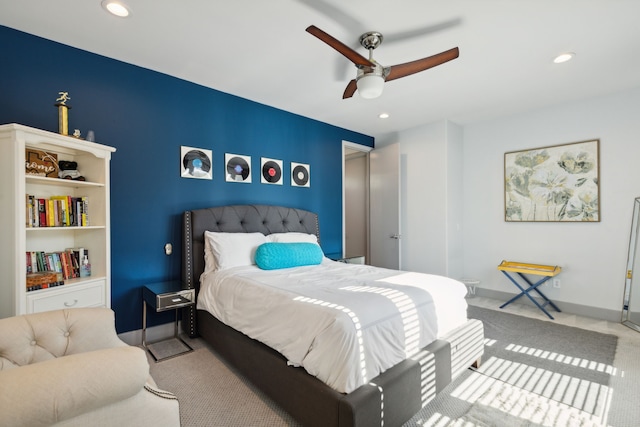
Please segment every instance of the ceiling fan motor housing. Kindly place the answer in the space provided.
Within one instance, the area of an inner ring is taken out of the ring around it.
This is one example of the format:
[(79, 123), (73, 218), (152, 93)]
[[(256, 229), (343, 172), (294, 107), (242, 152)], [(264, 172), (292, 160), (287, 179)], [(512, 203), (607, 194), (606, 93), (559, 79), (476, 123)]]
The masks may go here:
[(378, 32), (367, 32), (363, 34), (359, 38), (360, 43), (365, 49), (370, 50), (377, 48), (381, 44), (383, 40), (383, 35)]
[(366, 32), (360, 36), (360, 44), (369, 51), (369, 60), (372, 64), (371, 66), (357, 65), (357, 72), (356, 81), (365, 76), (371, 76), (382, 77), (384, 80), (388, 74), (389, 69), (382, 66), (373, 59), (373, 50), (381, 44), (383, 40), (383, 35), (378, 32)]

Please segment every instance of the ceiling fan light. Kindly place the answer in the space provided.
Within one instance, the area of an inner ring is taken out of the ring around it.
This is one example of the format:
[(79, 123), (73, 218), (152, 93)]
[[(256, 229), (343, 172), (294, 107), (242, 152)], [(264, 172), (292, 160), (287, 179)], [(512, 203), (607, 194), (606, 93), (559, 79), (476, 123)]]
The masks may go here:
[(357, 87), (359, 95), (363, 98), (367, 99), (371, 99), (379, 97), (382, 93), (385, 79), (379, 75), (364, 75), (357, 79)]

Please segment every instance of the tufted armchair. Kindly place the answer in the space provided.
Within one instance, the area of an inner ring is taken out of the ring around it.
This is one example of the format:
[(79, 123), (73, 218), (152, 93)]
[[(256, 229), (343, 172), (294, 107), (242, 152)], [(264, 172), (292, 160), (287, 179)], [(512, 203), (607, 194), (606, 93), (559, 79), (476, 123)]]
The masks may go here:
[(144, 426), (180, 426), (178, 400), (173, 394), (158, 389), (149, 373), (148, 359), (144, 350), (127, 345), (118, 338), (115, 331), (113, 310), (104, 308), (76, 308), (39, 313), (0, 319), (0, 426)]

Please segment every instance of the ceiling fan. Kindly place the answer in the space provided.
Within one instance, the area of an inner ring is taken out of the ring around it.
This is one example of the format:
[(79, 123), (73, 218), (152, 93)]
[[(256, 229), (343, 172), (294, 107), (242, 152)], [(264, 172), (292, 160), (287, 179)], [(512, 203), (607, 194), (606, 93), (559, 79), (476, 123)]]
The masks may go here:
[(459, 49), (456, 47), (432, 56), (405, 63), (387, 67), (382, 66), (373, 59), (373, 50), (382, 43), (383, 35), (377, 32), (366, 32), (360, 36), (360, 44), (370, 52), (368, 59), (327, 33), (312, 24), (305, 30), (333, 48), (355, 64), (358, 70), (356, 78), (349, 82), (343, 94), (343, 99), (352, 97), (357, 89), (361, 97), (371, 99), (381, 95), (384, 82), (393, 80), (420, 72), (452, 60), (459, 56)]

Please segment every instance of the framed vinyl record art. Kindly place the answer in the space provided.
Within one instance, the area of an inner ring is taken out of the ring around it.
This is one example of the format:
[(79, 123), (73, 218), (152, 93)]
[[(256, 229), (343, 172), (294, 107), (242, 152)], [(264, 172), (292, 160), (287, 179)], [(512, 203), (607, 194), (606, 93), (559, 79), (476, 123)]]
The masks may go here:
[(282, 160), (273, 159), (262, 157), (261, 160), (261, 183), (266, 184), (281, 185), (283, 184), (282, 173)]
[(225, 176), (227, 182), (250, 183), (252, 182), (251, 175), (251, 158), (250, 156), (227, 153), (225, 153), (225, 163), (226, 167)]
[(291, 162), (291, 185), (295, 187), (310, 187), (310, 168), (309, 164), (306, 164)]
[(510, 222), (600, 222), (599, 185), (599, 139), (506, 153), (504, 157), (505, 206), (505, 221)]
[(181, 177), (187, 178), (204, 179), (211, 180), (213, 175), (212, 170), (212, 150), (183, 146), (181, 146), (181, 162), (180, 166), (181, 170)]

